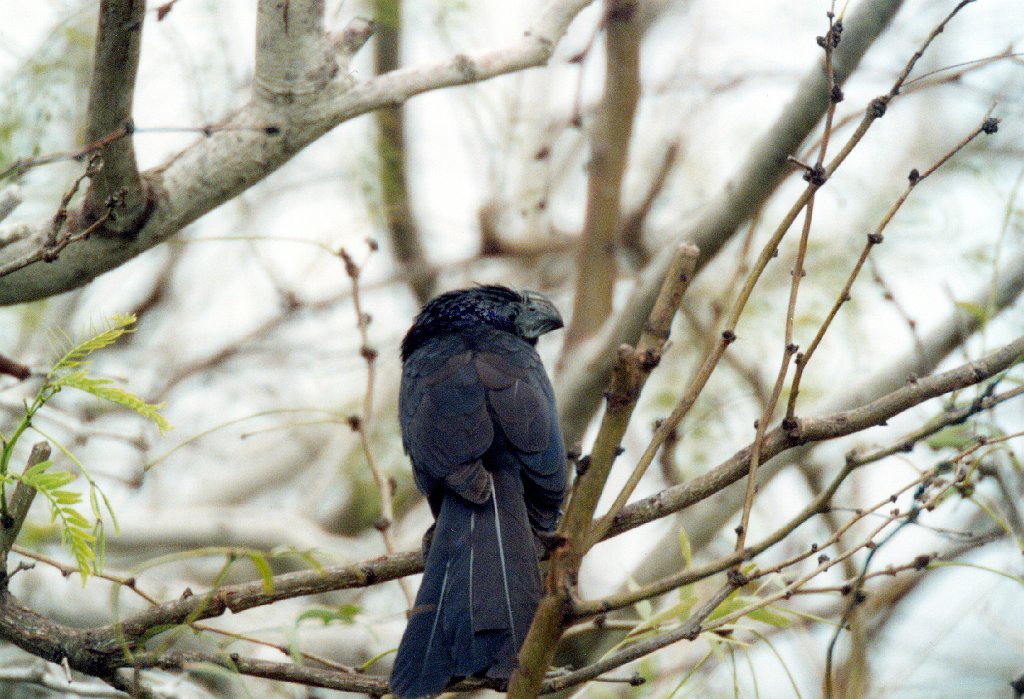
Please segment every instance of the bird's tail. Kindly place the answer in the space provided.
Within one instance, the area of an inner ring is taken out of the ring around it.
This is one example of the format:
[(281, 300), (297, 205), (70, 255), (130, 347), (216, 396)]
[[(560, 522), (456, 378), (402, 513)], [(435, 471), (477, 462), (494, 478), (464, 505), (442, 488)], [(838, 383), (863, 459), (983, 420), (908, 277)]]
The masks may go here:
[(519, 480), (514, 474), (501, 470), (492, 474), (490, 498), (482, 504), (473, 504), (454, 494), (447, 494), (440, 509), (419, 592), (396, 656), (390, 680), (391, 691), (402, 698), (428, 696), (443, 691), (454, 677), (477, 676), (508, 677), (515, 667), (519, 651), (536, 609), (540, 594), (540, 579), (536, 553)]

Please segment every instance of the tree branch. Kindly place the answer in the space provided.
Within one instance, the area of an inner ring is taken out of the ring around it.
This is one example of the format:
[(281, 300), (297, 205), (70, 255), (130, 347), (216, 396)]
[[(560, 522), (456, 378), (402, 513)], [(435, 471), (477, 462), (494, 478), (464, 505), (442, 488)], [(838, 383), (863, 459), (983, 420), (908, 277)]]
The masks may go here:
[(509, 696), (523, 698), (536, 696), (565, 629), (566, 611), (570, 606), (582, 558), (607, 526), (602, 522), (593, 523), (593, 516), (643, 386), (660, 359), (669, 335), (672, 321), (692, 277), (694, 263), (700, 251), (684, 243), (676, 248), (670, 273), (665, 280), (636, 350), (625, 345), (618, 349), (616, 367), (607, 396), (606, 410), (586, 468), (575, 481), (557, 533), (566, 541), (552, 556), (545, 592), (520, 652), (520, 664), (509, 682)]
[(620, 223), (622, 183), (628, 163), (634, 118), (641, 91), (640, 66), (640, 49), (644, 29), (638, 17), (640, 9), (637, 0), (606, 0), (604, 4), (605, 44), (605, 79), (604, 94), (591, 129), (588, 187), (583, 232), (576, 258), (576, 277), (572, 317), (562, 350), (564, 355), (597, 331), (611, 313), (617, 270), (616, 258), (618, 245), (617, 235)]
[[(5, 503), (5, 515), (0, 520), (0, 577), (2, 577), (2, 585), (6, 586), (9, 576), (7, 569), (7, 562), (9, 553), (17, 538), (36, 494), (36, 489), (19, 480), (9, 503)], [(33, 446), (26, 464), (26, 470), (46, 461), (50, 456), (50, 445), (44, 441), (40, 441)]]
[[(421, 306), (432, 297), (437, 281), (437, 272), (429, 269), (411, 203), (407, 167), (404, 108), (401, 103), (383, 107), (375, 112), (378, 130), (377, 145), (380, 183), (385, 222), (395, 258), (406, 273), (410, 286)], [(400, 68), (403, 0), (375, 0), (376, 38), (374, 49), (376, 75), (383, 75)]]
[(124, 137), (109, 140), (99, 151), (103, 165), (92, 178), (86, 199), (83, 222), (87, 225), (99, 219), (109, 208), (108, 201), (124, 192), (124, 201), (116, 219), (104, 224), (104, 230), (121, 233), (135, 230), (145, 217), (147, 206), (147, 192), (137, 166), (133, 140), (131, 136), (133, 100), (139, 62), (145, 6), (144, 0), (104, 0), (100, 3), (98, 31), (89, 97), (86, 142), (94, 143), (113, 133), (123, 133)]
[[(827, 110), (829, 101), (827, 76), (817, 63), (801, 81), (794, 98), (754, 146), (734, 178), (719, 196), (705, 207), (706, 214), (679, 234), (678, 239), (691, 241), (701, 249), (696, 273), (727, 243), (742, 224), (757, 212), (790, 172), (786, 158), (797, 150)], [(674, 254), (669, 248), (656, 256), (640, 279), (612, 327), (600, 335), (601, 340), (591, 342), (581, 348), (579, 363), (565, 369), (558, 396), (566, 444), (578, 442), (598, 405), (601, 389), (609, 383), (615, 348), (624, 343), (633, 343), (640, 334), (640, 325), (649, 313)], [(847, 22), (842, 42), (833, 54), (835, 83), (841, 86), (856, 68), (867, 50), (887, 26), (902, 4), (902, 0), (870, 0), (857, 6)]]
[[(792, 427), (779, 426), (767, 433), (764, 438), (761, 453), (765, 461), (797, 446), (841, 437), (879, 425), (898, 414), (925, 401), (981, 382), (1021, 361), (1024, 356), (1024, 336), (980, 359), (931, 377), (915, 380), (866, 404), (815, 418), (796, 418)], [(681, 510), (718, 493), (747, 474), (752, 449), (748, 446), (714, 469), (684, 484), (672, 487), (628, 506), (616, 518), (610, 534), (615, 535)]]
[[(0, 222), (6, 219), (23, 201), (23, 197), (21, 189), (17, 184), (11, 184), (0, 190)], [(2, 240), (0, 240), (0, 248), (7, 243)]]
[(257, 99), (288, 104), (313, 98), (326, 87), (337, 74), (339, 69), (323, 26), (324, 12), (324, 0), (260, 0), (257, 7), (257, 38), (253, 92)]
[[(130, 238), (111, 239), (101, 236), (74, 240), (53, 263), (33, 262), (0, 279), (0, 306), (43, 298), (75, 288), (162, 242), (215, 207), (245, 191), (290, 160), (299, 151), (341, 123), (389, 104), (399, 103), (426, 91), (472, 83), (547, 63), (571, 22), (592, 0), (549, 0), (534, 25), (517, 41), (501, 48), (461, 54), (439, 64), (402, 69), (359, 83), (346, 72), (329, 81), (319, 90), (305, 95), (301, 85), (309, 85), (309, 76), (297, 76), (296, 88), (275, 93), (281, 73), (264, 67), (252, 101), (225, 121), (220, 128), (143, 176), (152, 192), (152, 209), (143, 226)], [(0, 269), (9, 262), (32, 256), (44, 240), (49, 221), (40, 221), (19, 232), (23, 237), (0, 250)], [(69, 212), (68, 227), (81, 226), (82, 211)], [(285, 4), (305, 9), (307, 18), (315, 7), (308, 2)], [(0, 227), (0, 240), (6, 240), (8, 231)], [(277, 15), (274, 21), (284, 24), (284, 15)]]
[[(914, 347), (868, 376), (865, 380), (827, 401), (815, 409), (821, 414), (846, 411), (873, 401), (906, 385), (908, 381), (930, 374), (950, 353), (958, 347), (980, 327), (982, 320), (966, 310), (963, 305), (954, 308), (941, 323), (922, 337), (923, 353)], [(742, 505), (743, 494), (736, 489), (728, 489), (716, 495), (714, 506), (702, 511), (699, 516), (683, 513), (680, 525), (686, 530), (695, 551), (703, 548), (719, 530), (729, 522)], [(980, 307), (990, 309), (990, 318), (1013, 303), (1024, 290), (1024, 250), (1007, 264), (994, 288), (986, 283), (969, 296), (967, 307), (974, 302)], [(809, 445), (795, 450), (783, 459), (769, 461), (765, 456), (759, 471), (759, 481), (763, 485), (789, 465), (807, 458), (804, 449), (813, 448)], [(669, 558), (666, 562), (670, 569), (676, 569), (679, 561)], [(653, 566), (646, 569), (658, 574)]]

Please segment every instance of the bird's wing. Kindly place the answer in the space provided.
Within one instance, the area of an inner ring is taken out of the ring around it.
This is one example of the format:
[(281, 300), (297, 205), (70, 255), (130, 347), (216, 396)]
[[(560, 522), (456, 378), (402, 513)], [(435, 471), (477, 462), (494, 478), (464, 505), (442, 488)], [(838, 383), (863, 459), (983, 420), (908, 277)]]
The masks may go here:
[(471, 502), (479, 504), (486, 502), (490, 494), (490, 484), (480, 459), (493, 442), (494, 428), (487, 408), (484, 389), (478, 377), (473, 360), (475, 354), (455, 337), (437, 337), (423, 345), (405, 363), (399, 411), (404, 445), (413, 463), (417, 484), (424, 493), (431, 494), (441, 482)]
[(486, 390), (488, 403), (507, 443), (508, 456), (515, 459), (523, 484), (525, 498), (531, 522), (540, 529), (549, 530), (554, 527), (564, 493), (566, 479), (565, 452), (552, 388), (539, 357), (532, 346), (516, 338), (504, 336), (493, 343), (493, 351), (479, 351), (475, 358), (476, 372)]

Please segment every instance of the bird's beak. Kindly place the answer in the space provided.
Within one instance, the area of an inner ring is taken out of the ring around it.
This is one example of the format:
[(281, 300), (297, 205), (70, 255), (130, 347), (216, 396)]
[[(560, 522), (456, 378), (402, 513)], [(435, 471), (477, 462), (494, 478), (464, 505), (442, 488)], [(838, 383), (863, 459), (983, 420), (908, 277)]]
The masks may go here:
[(524, 310), (516, 319), (516, 324), (522, 336), (529, 339), (535, 339), (546, 333), (563, 327), (564, 323), (560, 313), (548, 297), (540, 292), (531, 290), (524, 290), (522, 294), (525, 299)]

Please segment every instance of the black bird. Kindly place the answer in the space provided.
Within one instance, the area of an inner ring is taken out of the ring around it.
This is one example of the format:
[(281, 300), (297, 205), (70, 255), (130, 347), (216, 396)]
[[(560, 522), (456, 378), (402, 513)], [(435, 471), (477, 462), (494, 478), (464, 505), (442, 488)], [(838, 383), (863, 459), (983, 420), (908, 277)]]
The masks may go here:
[(402, 343), (403, 370), (399, 406), (403, 444), (411, 459), (417, 486), (426, 495), (436, 521), (429, 545), (425, 536), (425, 570), (416, 601), (398, 649), (390, 679), (391, 692), (403, 698), (428, 696), (443, 691), (453, 679), (471, 676), (508, 678), (516, 665), (518, 653), (538, 605), (541, 588), (537, 536), (555, 530), (566, 485), (565, 451), (551, 384), (534, 346), (539, 336), (564, 325), (558, 311), (543, 294), (497, 286), (480, 286), (444, 293), (425, 304)]

